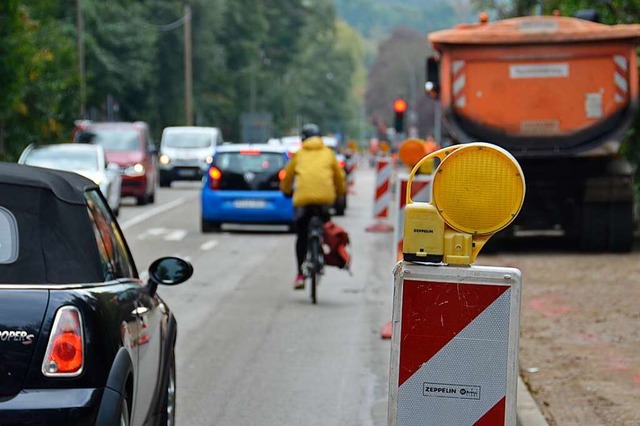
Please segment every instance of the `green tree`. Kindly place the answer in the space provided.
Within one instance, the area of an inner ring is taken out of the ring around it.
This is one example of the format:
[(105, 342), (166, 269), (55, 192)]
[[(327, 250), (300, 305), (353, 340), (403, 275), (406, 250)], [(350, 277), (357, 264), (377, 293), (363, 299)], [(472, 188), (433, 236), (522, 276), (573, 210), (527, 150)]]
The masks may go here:
[[(425, 98), (424, 88), (425, 75), (424, 66), (426, 59), (431, 53), (425, 36), (409, 28), (402, 27), (396, 29), (389, 38), (380, 43), (376, 60), (369, 72), (366, 97), (366, 105), (368, 116), (380, 118), (389, 128), (393, 119), (393, 114), (392, 106), (395, 99), (403, 98), (408, 101), (410, 113), (417, 110), (419, 100)], [(424, 113), (419, 116), (419, 121), (424, 121), (428, 119)], [(426, 128), (424, 124), (418, 123), (421, 128)]]
[(0, 156), (6, 157), (7, 121), (14, 115), (25, 109), (23, 101), (28, 82), (28, 73), (35, 50), (33, 38), (33, 22), (29, 19), (26, 9), (20, 5), (19, 0), (7, 0), (0, 3), (0, 85), (1, 89), (0, 94)]
[(120, 114), (123, 119), (132, 120), (145, 118), (150, 108), (149, 97), (153, 87), (155, 50), (159, 36), (157, 28), (147, 20), (147, 7), (145, 3), (129, 0), (112, 0), (107, 2), (99, 0), (89, 0), (84, 2), (86, 53), (88, 104), (101, 113), (97, 116), (104, 119), (107, 113), (105, 103), (108, 95), (112, 96), (120, 107)]
[(0, 5), (13, 14), (3, 14), (12, 25), (2, 25), (0, 31), (6, 31), (0, 38), (0, 44), (5, 43), (1, 49), (7, 54), (1, 54), (0, 79), (3, 89), (0, 99), (0, 128), (0, 147), (0, 155), (8, 159), (15, 159), (25, 146), (31, 143), (43, 143), (67, 140), (69, 135), (69, 122), (73, 119), (77, 106), (77, 80), (75, 70), (76, 58), (71, 28), (60, 20), (58, 4), (41, 0), (26, 1), (19, 6), (13, 0)]

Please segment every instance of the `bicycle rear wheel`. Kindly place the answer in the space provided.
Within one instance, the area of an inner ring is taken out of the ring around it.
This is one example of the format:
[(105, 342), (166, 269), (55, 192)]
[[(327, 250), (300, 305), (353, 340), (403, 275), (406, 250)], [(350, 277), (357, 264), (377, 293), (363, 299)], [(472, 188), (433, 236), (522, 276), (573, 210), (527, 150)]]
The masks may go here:
[(317, 289), (319, 278), (320, 271), (319, 256), (319, 252), (320, 248), (318, 240), (314, 238), (311, 242), (311, 255), (310, 292), (310, 296), (313, 304), (317, 304)]

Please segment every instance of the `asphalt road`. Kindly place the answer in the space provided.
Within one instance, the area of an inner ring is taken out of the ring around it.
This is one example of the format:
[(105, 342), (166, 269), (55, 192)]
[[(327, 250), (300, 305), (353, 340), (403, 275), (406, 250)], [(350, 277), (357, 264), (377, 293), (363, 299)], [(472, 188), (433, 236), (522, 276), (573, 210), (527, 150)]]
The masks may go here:
[(160, 288), (159, 293), (178, 318), (177, 367), (178, 425), (384, 425), (386, 421), (390, 343), (380, 339), (380, 327), (391, 319), (393, 256), (391, 250), (391, 235), (366, 233), (364, 228), (372, 223), (373, 173), (365, 169), (356, 175), (355, 194), (351, 194), (346, 216), (334, 219), (349, 231), (353, 242), (353, 275), (330, 268), (320, 284), (317, 306), (312, 305), (306, 291), (292, 291), (294, 272), (294, 236), (282, 228), (226, 228), (220, 234), (201, 234), (200, 229), (199, 183), (179, 183), (168, 189), (158, 189), (154, 206), (123, 206), (119, 219), (139, 269), (142, 274), (154, 259), (167, 255), (179, 255), (191, 261), (195, 270), (193, 278), (180, 286)]

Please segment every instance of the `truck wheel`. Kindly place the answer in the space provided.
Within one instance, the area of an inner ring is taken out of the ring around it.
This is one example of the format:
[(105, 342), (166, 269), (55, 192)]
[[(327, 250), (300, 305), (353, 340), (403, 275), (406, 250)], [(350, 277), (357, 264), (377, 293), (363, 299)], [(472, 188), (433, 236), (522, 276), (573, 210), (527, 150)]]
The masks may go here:
[(582, 230), (580, 238), (580, 246), (581, 250), (591, 252), (607, 250), (608, 246), (607, 242), (608, 238), (608, 219), (607, 204), (601, 203), (588, 203), (583, 206), (583, 211)]
[(630, 203), (613, 203), (609, 205), (609, 213), (608, 217), (609, 223), (609, 246), (609, 250), (613, 252), (627, 252), (631, 251), (633, 244), (633, 205)]

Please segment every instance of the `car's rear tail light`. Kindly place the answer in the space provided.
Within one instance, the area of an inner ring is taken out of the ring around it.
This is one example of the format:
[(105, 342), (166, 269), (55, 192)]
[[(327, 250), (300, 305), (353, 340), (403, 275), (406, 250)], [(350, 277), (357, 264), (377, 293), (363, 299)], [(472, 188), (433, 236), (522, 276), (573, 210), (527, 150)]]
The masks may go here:
[(52, 377), (72, 377), (80, 375), (82, 373), (84, 362), (84, 342), (82, 321), (80, 313), (77, 308), (70, 306), (66, 306), (59, 309), (55, 317), (42, 367), (42, 371), (45, 376)]
[(280, 181), (284, 180), (286, 176), (286, 171), (285, 169), (281, 169), (278, 174), (278, 177)]
[(261, 151), (257, 149), (243, 149), (245, 150), (240, 150), (240, 154), (243, 155), (260, 155), (261, 153)]
[(220, 187), (220, 182), (222, 175), (221, 171), (217, 168), (212, 166), (209, 170), (209, 185), (210, 189), (214, 190), (218, 190)]

